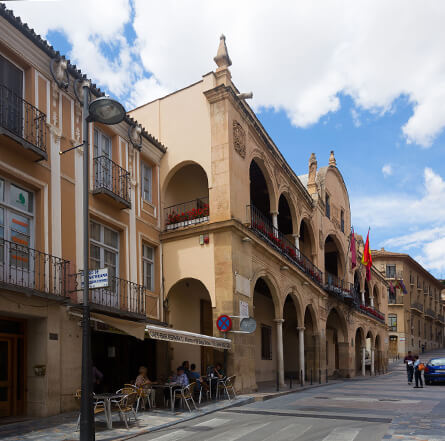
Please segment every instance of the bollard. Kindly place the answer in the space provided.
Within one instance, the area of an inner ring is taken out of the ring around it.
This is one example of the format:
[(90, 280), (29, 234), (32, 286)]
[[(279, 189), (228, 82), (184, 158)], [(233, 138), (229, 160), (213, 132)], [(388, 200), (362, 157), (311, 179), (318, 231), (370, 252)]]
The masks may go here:
[(303, 387), (303, 379), (304, 381), (303, 376), (303, 372), (304, 371), (300, 370), (300, 386)]
[(328, 369), (326, 369), (326, 383), (328, 383)]
[(310, 374), (310, 383), (312, 386), (313, 382), (313, 374), (312, 369), (311, 367)]
[(319, 383), (320, 385), (322, 381), (321, 380), (321, 369), (319, 369)]

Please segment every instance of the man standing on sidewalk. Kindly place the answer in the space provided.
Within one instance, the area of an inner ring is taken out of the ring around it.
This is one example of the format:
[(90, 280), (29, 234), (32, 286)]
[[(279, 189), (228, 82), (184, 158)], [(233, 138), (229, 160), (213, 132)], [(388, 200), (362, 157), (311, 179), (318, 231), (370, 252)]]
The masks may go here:
[(413, 356), (412, 355), (411, 351), (408, 351), (408, 355), (404, 357), (404, 362), (406, 365), (408, 380), (408, 384), (411, 385), (413, 380), (414, 368), (414, 362), (415, 360)]
[(414, 363), (415, 383), (415, 388), (419, 388), (419, 381), (420, 383), (420, 388), (423, 388), (422, 375), (423, 365), (420, 360), (418, 354), (417, 356), (416, 354)]

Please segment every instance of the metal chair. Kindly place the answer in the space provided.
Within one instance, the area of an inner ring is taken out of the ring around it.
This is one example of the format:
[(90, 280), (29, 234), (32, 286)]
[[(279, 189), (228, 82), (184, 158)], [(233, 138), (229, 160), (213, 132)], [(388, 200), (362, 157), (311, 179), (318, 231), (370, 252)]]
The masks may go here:
[(191, 408), (189, 404), (189, 401), (191, 401), (196, 411), (197, 407), (193, 397), (193, 391), (196, 384), (196, 382), (194, 382), (180, 389), (176, 389), (174, 392), (174, 400), (179, 399), (184, 403), (185, 403), (189, 411), (190, 412), (191, 412)]
[(219, 394), (221, 390), (224, 396), (225, 392), (229, 401), (231, 401), (232, 397), (231, 399), (230, 392), (234, 393), (233, 394), (233, 399), (237, 398), (236, 397), (236, 392), (234, 386), (236, 376), (230, 376), (232, 377), (227, 377), (226, 379), (218, 381), (217, 388), (217, 399), (219, 398)]
[[(211, 400), (210, 399), (210, 389), (208, 385), (203, 381), (201, 381), (200, 384), (198, 399), (198, 404), (201, 404), (203, 395), (203, 391), (204, 391), (207, 401)], [(197, 385), (198, 387), (198, 384)]]
[(119, 414), (120, 418), (124, 420), (125, 425), (127, 429), (129, 429), (128, 422), (131, 415), (133, 416), (136, 422), (138, 421), (135, 409), (135, 405), (137, 401), (138, 396), (137, 392), (134, 391), (126, 395), (119, 400), (112, 403)]
[(154, 389), (148, 386), (144, 386), (136, 388), (136, 393), (137, 391), (138, 397), (136, 407), (136, 412), (138, 412), (140, 408), (145, 410), (145, 406), (147, 403), (150, 410), (154, 405), (153, 400), (154, 402)]
[[(104, 403), (103, 401), (96, 401), (94, 405), (94, 415), (96, 415), (100, 413), (105, 412), (105, 408)], [(81, 389), (77, 389), (74, 396), (76, 400), (80, 402), (81, 396)], [(79, 411), (79, 415), (77, 421), (76, 427), (76, 431), (80, 430), (79, 429), (80, 423), (80, 418), (81, 416)]]

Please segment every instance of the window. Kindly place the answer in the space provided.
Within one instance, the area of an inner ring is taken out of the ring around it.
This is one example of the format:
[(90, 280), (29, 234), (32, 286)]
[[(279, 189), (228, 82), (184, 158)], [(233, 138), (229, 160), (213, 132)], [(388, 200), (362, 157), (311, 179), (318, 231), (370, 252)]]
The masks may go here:
[(393, 332), (397, 332), (397, 315), (393, 314), (389, 314), (391, 315), (388, 315), (388, 322), (389, 330)]
[(154, 248), (151, 247), (143, 243), (142, 247), (143, 251), (142, 255), (143, 269), (143, 283), (144, 287), (151, 291), (155, 290), (154, 289)]
[(344, 234), (345, 230), (345, 225), (344, 214), (344, 210), (341, 210), (340, 216), (341, 230)]
[(110, 278), (118, 277), (119, 245), (119, 233), (103, 225), (93, 221), (90, 221), (90, 265), (91, 269), (108, 268), (108, 273)]
[(395, 304), (396, 302), (396, 294), (395, 292), (391, 292), (391, 290), (392, 289), (388, 288), (388, 300), (389, 304)]
[(142, 179), (141, 185), (142, 191), (142, 196), (144, 200), (151, 203), (152, 201), (152, 167), (145, 163), (142, 163), (141, 177)]
[(99, 130), (94, 128), (94, 157), (104, 156), (110, 159), (112, 158), (112, 154), (111, 141), (110, 137), (109, 137)]
[(386, 277), (389, 278), (394, 279), (396, 275), (396, 265), (388, 265), (387, 263), (386, 268)]
[(261, 325), (261, 352), (262, 360), (272, 360), (272, 328), (268, 326), (264, 325)]
[(326, 215), (330, 220), (330, 197), (327, 193), (326, 196), (325, 200), (326, 206)]

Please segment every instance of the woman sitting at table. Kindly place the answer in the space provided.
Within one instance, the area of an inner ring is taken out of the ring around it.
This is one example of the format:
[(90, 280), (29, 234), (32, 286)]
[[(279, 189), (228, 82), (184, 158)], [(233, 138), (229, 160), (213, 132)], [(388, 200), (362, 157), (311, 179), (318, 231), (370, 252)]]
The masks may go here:
[[(151, 406), (153, 406), (155, 402), (155, 390), (151, 388), (151, 384), (153, 384), (151, 381), (148, 377), (147, 373), (148, 373), (147, 367), (143, 366), (142, 365), (139, 369), (139, 374), (135, 381), (135, 386), (138, 388), (142, 388), (144, 391), (146, 395), (147, 399), (149, 399), (151, 404)], [(145, 407), (144, 401), (143, 403), (144, 407)]]

